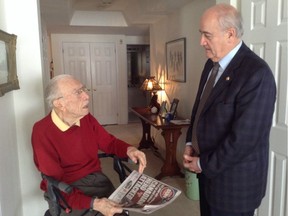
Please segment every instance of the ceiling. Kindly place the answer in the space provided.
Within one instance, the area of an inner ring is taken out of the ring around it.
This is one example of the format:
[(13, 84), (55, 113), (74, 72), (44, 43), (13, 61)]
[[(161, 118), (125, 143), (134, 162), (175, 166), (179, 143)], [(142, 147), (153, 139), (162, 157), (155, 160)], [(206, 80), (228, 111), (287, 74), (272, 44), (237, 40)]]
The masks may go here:
[(149, 35), (149, 25), (168, 15), (178, 9), (193, 1), (194, 0), (39, 0), (40, 6), (41, 17), (46, 26), (48, 34), (53, 33), (79, 33), (79, 32), (87, 34), (117, 34), (132, 35)]

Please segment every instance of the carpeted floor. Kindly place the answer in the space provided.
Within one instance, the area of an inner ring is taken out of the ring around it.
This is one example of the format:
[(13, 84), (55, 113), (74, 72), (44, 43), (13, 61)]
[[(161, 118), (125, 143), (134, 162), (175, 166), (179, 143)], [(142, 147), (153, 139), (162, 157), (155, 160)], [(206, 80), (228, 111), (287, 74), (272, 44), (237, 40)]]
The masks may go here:
[[(177, 177), (166, 177), (160, 180), (182, 191), (181, 195), (171, 204), (148, 215), (152, 216), (199, 216), (199, 201), (189, 200), (185, 194), (186, 189), (186, 185), (185, 178)], [(105, 126), (105, 129), (116, 137), (136, 146), (137, 146), (142, 136), (142, 127), (140, 123), (133, 123), (125, 125), (113, 125)], [(163, 159), (157, 157), (153, 151), (149, 149), (144, 149), (147, 159), (148, 163), (144, 173), (150, 176), (154, 177), (159, 173), (161, 168), (163, 164)], [(109, 176), (116, 188), (120, 183), (117, 174), (111, 170), (112, 164), (112, 158), (101, 159), (102, 163), (103, 171), (108, 176)], [(132, 212), (130, 210), (130, 216), (143, 216), (143, 214)], [(133, 169), (137, 169), (137, 166), (133, 164), (129, 164), (129, 167)]]

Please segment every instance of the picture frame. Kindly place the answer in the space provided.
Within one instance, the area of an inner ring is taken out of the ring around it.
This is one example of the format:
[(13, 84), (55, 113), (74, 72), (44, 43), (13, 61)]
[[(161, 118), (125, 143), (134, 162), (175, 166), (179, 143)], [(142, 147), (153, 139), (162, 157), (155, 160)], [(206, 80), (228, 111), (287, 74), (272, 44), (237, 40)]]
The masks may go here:
[(176, 116), (177, 109), (179, 101), (179, 99), (175, 98), (174, 98), (172, 102), (170, 107), (170, 111), (168, 111), (172, 114), (172, 118), (173, 120)]
[(13, 90), (19, 89), (19, 83), (17, 75), (16, 64), (16, 43), (17, 37), (16, 35), (7, 33), (1, 30), (0, 31), (0, 96), (2, 96), (6, 93)]
[(166, 99), (165, 101), (162, 102), (160, 107), (159, 116), (163, 118), (165, 118), (165, 116), (167, 112), (167, 107), (166, 109), (167, 103)]
[(167, 80), (175, 81), (180, 82), (186, 82), (186, 38), (180, 38), (175, 40), (167, 42), (166, 45), (166, 58), (167, 76)]

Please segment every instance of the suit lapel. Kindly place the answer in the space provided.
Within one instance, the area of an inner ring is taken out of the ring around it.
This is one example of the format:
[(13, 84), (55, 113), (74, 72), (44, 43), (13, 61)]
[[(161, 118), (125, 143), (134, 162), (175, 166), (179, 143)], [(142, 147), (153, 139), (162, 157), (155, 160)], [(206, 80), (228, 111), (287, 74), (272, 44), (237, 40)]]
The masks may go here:
[(229, 64), (214, 87), (209, 97), (208, 98), (202, 111), (202, 115), (206, 110), (208, 110), (212, 103), (223, 90), (228, 87), (233, 80), (235, 76), (235, 71), (241, 64), (245, 55), (245, 54), (249, 48), (243, 43), (239, 50), (238, 51)]

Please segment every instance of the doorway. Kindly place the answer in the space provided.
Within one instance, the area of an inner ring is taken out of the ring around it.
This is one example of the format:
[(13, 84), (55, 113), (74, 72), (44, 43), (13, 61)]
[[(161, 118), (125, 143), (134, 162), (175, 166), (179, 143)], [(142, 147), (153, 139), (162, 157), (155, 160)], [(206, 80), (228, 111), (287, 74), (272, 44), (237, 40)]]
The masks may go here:
[(128, 122), (135, 122), (139, 121), (138, 117), (130, 111), (130, 107), (144, 107), (148, 105), (149, 97), (146, 92), (141, 91), (140, 88), (145, 79), (150, 76), (150, 45), (127, 45), (127, 71), (128, 77), (127, 75), (128, 83), (128, 105), (129, 109), (128, 116)]

